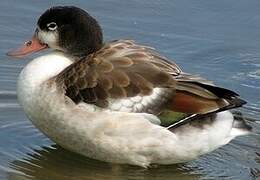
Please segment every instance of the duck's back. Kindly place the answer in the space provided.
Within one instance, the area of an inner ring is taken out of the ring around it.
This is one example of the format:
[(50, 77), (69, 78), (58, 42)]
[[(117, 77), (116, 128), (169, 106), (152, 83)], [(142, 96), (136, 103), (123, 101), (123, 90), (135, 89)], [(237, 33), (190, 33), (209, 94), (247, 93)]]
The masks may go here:
[(193, 76), (189, 74), (183, 73), (177, 65), (159, 54), (153, 49), (145, 46), (139, 45), (129, 40), (118, 40), (106, 44), (98, 51), (74, 63), (57, 75), (56, 80), (57, 85), (60, 86), (60, 90), (75, 103), (84, 102), (108, 110), (130, 112), (144, 112), (158, 115), (164, 110), (169, 110), (189, 114), (205, 114), (225, 110), (243, 105), (245, 102), (238, 98), (238, 94), (229, 90), (212, 85), (206, 80), (198, 76)]

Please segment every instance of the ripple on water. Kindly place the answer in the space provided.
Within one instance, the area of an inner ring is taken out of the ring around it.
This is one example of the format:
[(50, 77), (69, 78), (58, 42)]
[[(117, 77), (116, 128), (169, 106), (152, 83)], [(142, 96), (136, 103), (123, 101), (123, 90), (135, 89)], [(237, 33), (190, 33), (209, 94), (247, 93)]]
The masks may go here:
[(118, 179), (152, 179), (161, 180), (171, 178), (173, 173), (175, 174), (175, 178), (188, 180), (189, 179), (198, 179), (200, 175), (192, 174), (187, 174), (190, 170), (179, 165), (173, 166), (167, 166), (153, 167), (149, 169), (145, 169), (138, 167), (126, 165), (119, 165), (107, 163), (102, 162), (86, 158), (68, 151), (58, 146), (55, 145), (50, 147), (44, 147), (40, 150), (36, 150), (35, 153), (31, 154), (27, 157), (21, 160), (16, 160), (10, 163), (10, 167), (16, 171), (22, 173), (17, 174), (14, 172), (8, 173), (9, 177), (21, 176), (21, 174), (28, 177), (33, 177), (37, 179), (46, 179), (46, 174), (48, 174), (48, 178), (60, 180), (67, 179), (109, 179), (113, 180)]

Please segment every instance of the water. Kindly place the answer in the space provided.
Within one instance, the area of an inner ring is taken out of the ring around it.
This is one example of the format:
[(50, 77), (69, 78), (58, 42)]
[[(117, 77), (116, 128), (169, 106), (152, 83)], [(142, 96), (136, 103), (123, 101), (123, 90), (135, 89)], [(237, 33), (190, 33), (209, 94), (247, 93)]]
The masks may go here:
[[(1, 61), (0, 68), (0, 179), (56, 179), (137, 179), (182, 179), (186, 180), (195, 179), (256, 179), (260, 172), (260, 54), (260, 13), (260, 1), (256, 0), (246, 1), (240, 0), (198, 1), (186, 0), (145, 0), (141, 1), (135, 0), (125, 2), (118, 0), (102, 0), (90, 1), (80, 0), (69, 3), (64, 1), (2, 0), (0, 8), (0, 57)], [(56, 145), (36, 129), (30, 123), (17, 103), (15, 90), (17, 77), (22, 68), (32, 57), (24, 60), (11, 60), (5, 56), (5, 52), (31, 37), (37, 17), (47, 8), (53, 5), (65, 5), (75, 5), (87, 10), (98, 19), (102, 26), (107, 40), (122, 38), (131, 38), (141, 43), (155, 47), (161, 53), (174, 60), (187, 72), (198, 74), (215, 81), (215, 83), (238, 92), (248, 103), (241, 111), (245, 114), (250, 124), (254, 127), (252, 135), (235, 139), (227, 145), (194, 161), (185, 164), (153, 167), (148, 169), (125, 165), (119, 165), (101, 162), (83, 157), (67, 151)]]

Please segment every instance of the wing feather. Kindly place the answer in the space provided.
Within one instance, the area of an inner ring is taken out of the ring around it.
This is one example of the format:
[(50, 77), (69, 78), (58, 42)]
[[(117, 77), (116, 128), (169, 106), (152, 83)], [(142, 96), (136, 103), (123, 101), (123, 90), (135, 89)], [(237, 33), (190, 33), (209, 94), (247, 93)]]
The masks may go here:
[(133, 41), (127, 40), (118, 40), (105, 44), (104, 47), (97, 52), (75, 62), (67, 68), (56, 77), (57, 84), (61, 86), (65, 92), (66, 96), (70, 98), (76, 103), (83, 101), (87, 103), (92, 103), (98, 105), (102, 104), (102, 106), (107, 103), (109, 98), (115, 99), (138, 96), (146, 96), (151, 94), (154, 88), (159, 87), (174, 87), (176, 83), (175, 79), (172, 77), (179, 75), (181, 71), (177, 65), (168, 61), (157, 53), (151, 48), (135, 44)]
[[(152, 48), (145, 46), (139, 45), (130, 40), (117, 40), (106, 44), (98, 51), (90, 55), (75, 62), (55, 77), (56, 83), (64, 93), (68, 97), (76, 103), (83, 102), (94, 104), (100, 107), (108, 107), (110, 99), (117, 100), (121, 98), (125, 99), (138, 96), (142, 97), (151, 95), (156, 87), (170, 90), (171, 92), (163, 102), (171, 105), (170, 109), (186, 113), (204, 114), (209, 112), (229, 109), (243, 105), (245, 102), (239, 99), (237, 94), (232, 91), (214, 86), (213, 84), (200, 76), (183, 73), (177, 65), (166, 58), (160, 55)], [(145, 109), (149, 109), (147, 106)]]

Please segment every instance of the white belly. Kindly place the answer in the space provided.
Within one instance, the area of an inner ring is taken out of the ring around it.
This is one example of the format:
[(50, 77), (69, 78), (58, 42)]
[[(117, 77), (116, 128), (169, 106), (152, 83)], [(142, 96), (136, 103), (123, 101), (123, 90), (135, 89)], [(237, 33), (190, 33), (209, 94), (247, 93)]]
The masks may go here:
[[(26, 113), (36, 127), (40, 129), (45, 134), (54, 141), (65, 148), (83, 155), (103, 161), (118, 163), (126, 163), (146, 167), (152, 163), (169, 164), (184, 162), (197, 158), (200, 155), (211, 151), (227, 143), (232, 138), (227, 138), (228, 128), (232, 127), (232, 120), (227, 121), (224, 119), (220, 120), (215, 126), (202, 130), (187, 126), (182, 128), (188, 133), (183, 133), (179, 131), (175, 134), (160, 126), (150, 122), (153, 117), (149, 117), (142, 113), (112, 112), (96, 112), (88, 109), (87, 106), (77, 106), (70, 102), (64, 105), (64, 98), (58, 98), (55, 92), (47, 95), (43, 93), (38, 95), (37, 101), (35, 101), (30, 105), (25, 108)], [(216, 131), (219, 136), (215, 136)], [(220, 122), (225, 121), (224, 125)]]

